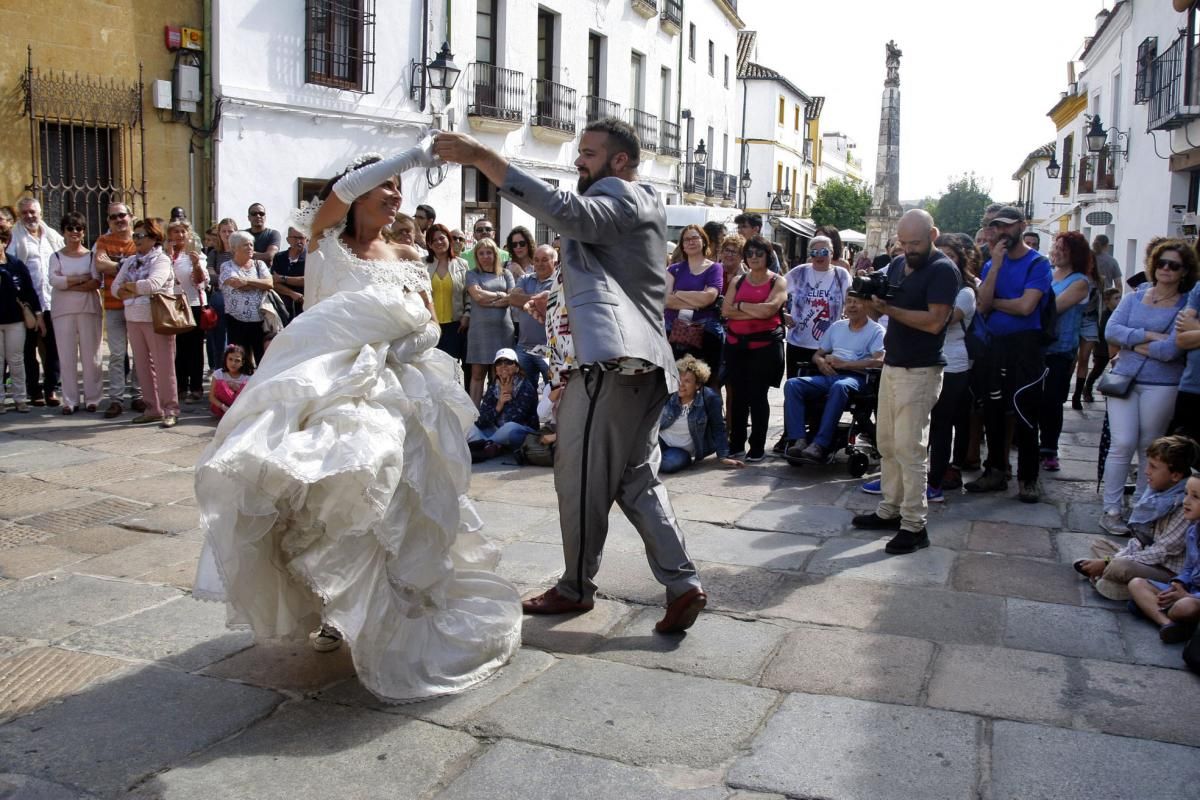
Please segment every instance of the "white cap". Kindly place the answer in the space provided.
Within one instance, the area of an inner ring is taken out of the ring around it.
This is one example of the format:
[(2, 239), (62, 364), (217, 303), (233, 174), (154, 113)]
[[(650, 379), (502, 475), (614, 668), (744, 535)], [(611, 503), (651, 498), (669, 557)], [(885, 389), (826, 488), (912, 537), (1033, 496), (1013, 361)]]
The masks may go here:
[(514, 349), (510, 348), (502, 348), (497, 351), (492, 363), (502, 360), (508, 360), (517, 363), (518, 359), (517, 355)]

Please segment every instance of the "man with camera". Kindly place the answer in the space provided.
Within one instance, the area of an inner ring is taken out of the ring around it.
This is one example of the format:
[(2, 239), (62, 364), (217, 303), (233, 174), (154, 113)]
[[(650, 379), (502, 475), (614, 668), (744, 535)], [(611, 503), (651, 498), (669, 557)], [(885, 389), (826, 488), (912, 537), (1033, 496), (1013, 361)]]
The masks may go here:
[(851, 523), (858, 529), (898, 531), (885, 547), (889, 554), (907, 554), (930, 545), (925, 523), (928, 509), (927, 497), (928, 445), (931, 410), (940, 392), (944, 359), (942, 351), (946, 328), (962, 278), (952, 261), (932, 245), (939, 234), (932, 217), (923, 210), (910, 210), (901, 217), (896, 236), (904, 252), (889, 264), (886, 284), (870, 276), (855, 279), (853, 292), (869, 297), (875, 311), (889, 318), (884, 344), (885, 353), (877, 409), (877, 446), (881, 455), (881, 498), (875, 512), (856, 516)]
[(1008, 452), (1006, 431), (1008, 416), (1014, 416), (1014, 434), (1018, 447), (1019, 499), (1032, 504), (1040, 499), (1038, 422), (1045, 372), (1041, 338), (1043, 299), (1051, 289), (1051, 268), (1048, 260), (1023, 242), (1024, 214), (1017, 208), (1006, 206), (985, 214), (990, 241), (990, 260), (984, 263), (978, 293), (978, 312), (984, 314), (991, 338), (983, 367), (988, 389), (984, 417), (988, 454), (983, 475), (964, 486), (968, 492), (1004, 491), (1007, 487)]

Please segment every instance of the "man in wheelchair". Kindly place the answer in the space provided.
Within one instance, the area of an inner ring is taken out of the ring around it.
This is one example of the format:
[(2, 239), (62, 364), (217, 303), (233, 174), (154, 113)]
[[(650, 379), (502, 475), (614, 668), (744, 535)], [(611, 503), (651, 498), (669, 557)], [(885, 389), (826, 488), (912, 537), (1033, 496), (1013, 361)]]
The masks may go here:
[[(793, 442), (784, 452), (787, 460), (811, 463), (828, 463), (834, 448), (834, 439), (839, 421), (853, 394), (862, 391), (867, 381), (867, 370), (881, 368), (884, 355), (884, 328), (868, 316), (866, 303), (852, 293), (847, 296), (844, 308), (845, 316), (830, 327), (812, 361), (816, 373), (789, 379), (784, 385), (785, 437)], [(807, 441), (809, 412), (823, 401), (824, 406), (812, 441)]]

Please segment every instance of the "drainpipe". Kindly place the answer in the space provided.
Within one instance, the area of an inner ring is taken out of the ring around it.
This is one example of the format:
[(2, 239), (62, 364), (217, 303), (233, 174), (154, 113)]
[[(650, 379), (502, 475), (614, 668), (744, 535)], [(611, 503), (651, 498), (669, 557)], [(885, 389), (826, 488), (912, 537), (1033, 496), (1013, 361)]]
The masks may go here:
[(428, 35), (430, 23), (429, 14), (429, 0), (422, 0), (421, 34), (421, 72), (422, 76), (419, 106), (419, 111), (423, 112), (425, 111), (428, 77), (425, 71), (425, 66), (428, 62)]
[[(681, 19), (680, 25), (681, 29), (677, 54), (677, 89), (676, 106), (680, 115), (682, 114), (682, 78), (684, 59), (684, 40), (687, 30), (686, 20)], [(679, 204), (684, 205), (682, 195), (684, 175), (680, 174), (684, 163), (691, 160), (691, 140), (690, 129), (692, 124), (690, 118), (688, 122), (689, 134), (685, 151), (685, 158), (675, 165), (676, 175), (676, 184), (680, 190)]]
[[(741, 125), (741, 168), (737, 177), (739, 188), (741, 187), (741, 178), (748, 168), (748, 145), (746, 141), (746, 121), (748, 86), (748, 82), (742, 80), (743, 96), (742, 118)], [(746, 189), (740, 189), (742, 210), (744, 212), (747, 205)]]
[[(212, 15), (212, 0), (203, 0), (203, 12), (204, 40), (207, 48), (203, 62), (203, 91), (204, 101), (202, 121), (202, 129), (208, 132), (204, 137), (203, 154), (205, 169), (208, 179), (202, 182), (205, 187), (212, 187), (207, 190), (207, 222), (216, 222), (215, 191), (216, 187), (215, 162), (213, 143), (215, 132), (213, 128), (214, 108), (212, 63), (215, 56), (216, 43), (213, 36)], [(196, 209), (192, 209), (192, 213), (196, 214)]]

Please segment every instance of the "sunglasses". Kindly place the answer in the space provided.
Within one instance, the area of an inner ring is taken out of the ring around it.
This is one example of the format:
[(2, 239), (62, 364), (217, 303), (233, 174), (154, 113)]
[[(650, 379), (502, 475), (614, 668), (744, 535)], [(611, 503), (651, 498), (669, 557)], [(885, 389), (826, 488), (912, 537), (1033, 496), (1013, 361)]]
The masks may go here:
[(746, 258), (763, 257), (767, 255), (767, 251), (760, 249), (752, 248), (744, 251), (745, 256)]
[(127, 213), (116, 213), (112, 214), (109, 214), (107, 218), (111, 221), (116, 220), (127, 218), (130, 215)]
[(132, 234), (132, 238), (136, 241), (140, 241), (144, 239), (148, 238), (149, 235), (143, 232), (136, 232)]
[(452, 241), (462, 242), (466, 242), (468, 237), (464, 236), (455, 236), (451, 238), (454, 240)]
[(830, 256), (832, 251), (827, 248), (809, 249), (809, 257), (826, 257)]
[(528, 247), (528, 242), (521, 240), (515, 240), (511, 243), (513, 247)]
[(1171, 259), (1160, 258), (1157, 262), (1157, 267), (1161, 269), (1165, 269), (1169, 271), (1183, 271), (1184, 266), (1182, 262)]
[(82, 226), (74, 225), (67, 225), (69, 226), (64, 226), (63, 230), (66, 232), (82, 232), (86, 229)]

